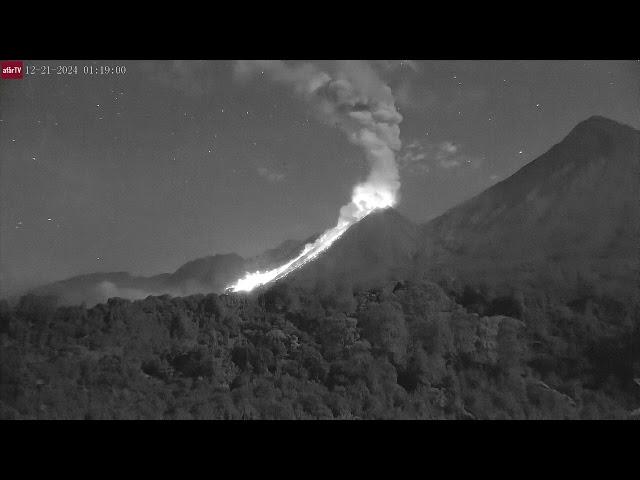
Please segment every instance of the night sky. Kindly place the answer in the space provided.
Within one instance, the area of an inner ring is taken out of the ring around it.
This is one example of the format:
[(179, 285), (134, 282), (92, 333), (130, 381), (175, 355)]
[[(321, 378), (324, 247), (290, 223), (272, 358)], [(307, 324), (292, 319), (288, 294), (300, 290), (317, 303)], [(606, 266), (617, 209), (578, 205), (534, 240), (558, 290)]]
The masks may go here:
[[(234, 252), (249, 257), (290, 238), (301, 239), (335, 225), (339, 208), (349, 200), (352, 186), (369, 171), (362, 150), (350, 143), (336, 126), (319, 121), (310, 105), (265, 75), (243, 82), (234, 75), (234, 62), (108, 61), (93, 65), (126, 65), (126, 74), (101, 76), (29, 75), (24, 80), (0, 80), (0, 293), (10, 294), (22, 288), (83, 273), (102, 271), (124, 271), (147, 275), (173, 271), (188, 260), (207, 255)], [(397, 157), (401, 168), (402, 189), (398, 210), (413, 221), (424, 222), (508, 176), (559, 142), (576, 124), (592, 115), (602, 115), (640, 129), (640, 63), (636, 61), (370, 61), (391, 88), (403, 120), (400, 126), (403, 148)], [(25, 61), (25, 65), (89, 65), (93, 62), (39, 62)], [(329, 69), (331, 62), (313, 62)]]

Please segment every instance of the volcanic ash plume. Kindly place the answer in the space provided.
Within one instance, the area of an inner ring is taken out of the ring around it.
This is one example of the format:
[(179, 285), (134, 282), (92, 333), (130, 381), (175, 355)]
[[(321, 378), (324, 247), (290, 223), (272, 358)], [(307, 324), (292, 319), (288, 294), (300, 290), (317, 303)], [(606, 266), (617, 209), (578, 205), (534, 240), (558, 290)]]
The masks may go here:
[(315, 242), (307, 244), (299, 255), (280, 267), (268, 271), (249, 273), (228, 288), (233, 291), (250, 291), (256, 287), (281, 278), (314, 259), (333, 244), (351, 226), (375, 210), (395, 206), (400, 183), (394, 152), (400, 149), (399, 127), (402, 117), (396, 109), (394, 99), (390, 89), (366, 62), (338, 62), (329, 74), (308, 63), (291, 65), (281, 61), (240, 61), (235, 64), (236, 74), (243, 79), (261, 73), (268, 76), (275, 82), (291, 86), (296, 93), (314, 106), (320, 119), (338, 126), (347, 136), (350, 142), (363, 148), (371, 169), (365, 181), (354, 186), (351, 201), (340, 209), (340, 215), (336, 226), (324, 232)]

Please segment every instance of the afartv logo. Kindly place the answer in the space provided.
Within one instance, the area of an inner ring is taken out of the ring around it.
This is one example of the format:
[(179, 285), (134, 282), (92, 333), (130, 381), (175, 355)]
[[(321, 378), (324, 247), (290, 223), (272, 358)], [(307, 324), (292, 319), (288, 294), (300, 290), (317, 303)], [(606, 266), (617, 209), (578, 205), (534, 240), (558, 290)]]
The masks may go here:
[(23, 66), (23, 61), (4, 61), (0, 63), (2, 71), (1, 76), (2, 79), (22, 79), (24, 75)]

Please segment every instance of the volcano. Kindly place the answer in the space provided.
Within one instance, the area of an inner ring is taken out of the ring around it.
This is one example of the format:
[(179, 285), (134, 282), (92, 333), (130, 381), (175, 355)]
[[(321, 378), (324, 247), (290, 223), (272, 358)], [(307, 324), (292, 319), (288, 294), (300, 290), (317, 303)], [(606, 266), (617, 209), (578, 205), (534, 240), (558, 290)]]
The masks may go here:
[(355, 286), (364, 288), (394, 279), (404, 278), (411, 269), (412, 263), (419, 241), (419, 227), (391, 208), (373, 212), (353, 226), (322, 255), (292, 274), (286, 281), (307, 288), (312, 288), (321, 283), (331, 283), (339, 279), (348, 281)]
[[(581, 122), (559, 143), (508, 178), (423, 225), (416, 225), (391, 208), (375, 211), (349, 228), (326, 252), (281, 280), (307, 288), (344, 280), (365, 287), (416, 274), (481, 281), (490, 283), (524, 281), (539, 287), (575, 283), (578, 277), (600, 284), (614, 283), (617, 287), (634, 288), (638, 269), (638, 239), (640, 235), (640, 131), (597, 115)], [(209, 256), (189, 262), (173, 273), (149, 277), (136, 277), (123, 273), (85, 275), (42, 287), (34, 292), (58, 295), (73, 303), (88, 298), (92, 301), (104, 301), (108, 295), (142, 299), (145, 295), (167, 293), (175, 295), (224, 291), (224, 287), (247, 271), (273, 267), (299, 254), (307, 243), (313, 242), (317, 236), (304, 240), (290, 240), (251, 259), (245, 259), (235, 254)]]
[(638, 270), (638, 240), (640, 236), (640, 131), (603, 117), (594, 116), (578, 124), (562, 141), (503, 181), (425, 224), (417, 227), (392, 209), (375, 212), (356, 224), (322, 256), (293, 275), (289, 281), (305, 286), (347, 278), (357, 285), (383, 284), (387, 280), (425, 274), (435, 279), (452, 278), (467, 282), (480, 281), (495, 285), (527, 284), (536, 288), (574, 287), (581, 282), (630, 292), (634, 287)]
[(518, 277), (541, 283), (553, 280), (557, 283), (570, 282), (578, 274), (589, 277), (595, 282), (613, 280), (622, 285), (632, 286), (638, 269), (638, 240), (640, 233), (640, 131), (596, 115), (580, 123), (559, 143), (508, 178), (424, 225), (421, 230), (421, 243), (418, 263), (431, 272), (441, 271), (459, 277), (509, 281)]

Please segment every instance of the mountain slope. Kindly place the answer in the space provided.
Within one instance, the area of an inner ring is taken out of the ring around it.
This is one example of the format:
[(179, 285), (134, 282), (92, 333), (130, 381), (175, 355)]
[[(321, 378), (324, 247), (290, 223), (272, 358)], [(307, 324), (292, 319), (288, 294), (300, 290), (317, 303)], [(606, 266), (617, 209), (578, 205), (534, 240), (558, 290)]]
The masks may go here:
[[(638, 269), (638, 239), (640, 235), (640, 131), (602, 117), (592, 117), (577, 125), (561, 142), (505, 180), (420, 227), (416, 226), (393, 209), (373, 213), (352, 227), (321, 256), (284, 279), (288, 283), (307, 288), (343, 282), (365, 287), (426, 272), (434, 277), (508, 284), (523, 281), (538, 287), (564, 286), (587, 282), (602, 285), (608, 282), (628, 288), (635, 286)], [(293, 257), (315, 236), (303, 241), (291, 240), (248, 260), (234, 254), (209, 256), (189, 262), (173, 273), (150, 277), (133, 277), (126, 273), (100, 274), (77, 277), (40, 288), (36, 292), (62, 295), (68, 303), (104, 301), (110, 296), (142, 298), (150, 294), (185, 295), (195, 293), (222, 292), (226, 286), (248, 271), (270, 269)]]
[(277, 246), (262, 253), (248, 260), (246, 266), (246, 271), (265, 270), (269, 270), (286, 262), (297, 256), (302, 250), (306, 244), (311, 243), (320, 235), (316, 234), (304, 240), (285, 240)]
[(522, 274), (527, 271), (533, 275), (539, 274), (542, 266), (552, 268), (558, 266), (565, 271), (595, 271), (600, 279), (615, 276), (631, 279), (638, 260), (637, 244), (640, 216), (640, 131), (602, 117), (591, 117), (578, 125), (558, 144), (508, 178), (423, 226), (420, 263), (430, 270), (439, 269), (460, 275)]
[(235, 253), (213, 255), (195, 259), (186, 263), (173, 272), (149, 277), (133, 276), (126, 272), (118, 272), (96, 273), (77, 276), (32, 289), (30, 292), (38, 295), (52, 295), (58, 297), (61, 304), (78, 304), (84, 302), (91, 305), (105, 301), (111, 297), (121, 297), (131, 299), (141, 299), (151, 295), (169, 294), (175, 296), (180, 296), (201, 293), (223, 292), (228, 285), (249, 271), (272, 268), (293, 257), (300, 252), (306, 243), (314, 240), (315, 236), (305, 240), (288, 240), (275, 247), (249, 259), (245, 259)]
[(30, 292), (41, 295), (53, 295), (59, 298), (60, 304), (76, 304), (84, 302), (90, 305), (106, 301), (110, 297), (121, 297), (131, 299), (140, 299), (152, 295), (168, 294), (178, 296), (200, 293), (222, 292), (227, 285), (246, 271), (247, 261), (236, 254), (224, 254), (204, 257), (185, 263), (173, 273), (167, 273), (149, 277), (133, 276), (126, 272), (106, 273), (97, 273), (79, 276), (45, 285)]
[(288, 282), (304, 287), (312, 287), (320, 283), (330, 283), (340, 280), (345, 280), (357, 286), (367, 286), (373, 284), (380, 284), (391, 278), (401, 278), (411, 265), (419, 236), (418, 227), (393, 209), (387, 209), (370, 214), (352, 227), (325, 252), (316, 260), (306, 265), (286, 278)]
[(166, 284), (170, 292), (179, 292), (179, 294), (221, 292), (231, 282), (245, 271), (246, 262), (245, 259), (236, 254), (225, 254), (204, 257), (186, 263), (168, 277)]

